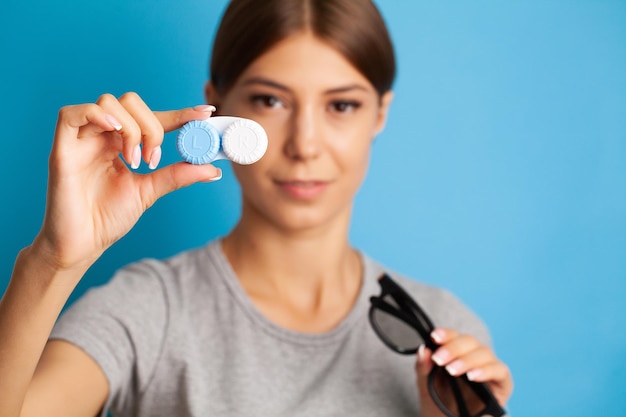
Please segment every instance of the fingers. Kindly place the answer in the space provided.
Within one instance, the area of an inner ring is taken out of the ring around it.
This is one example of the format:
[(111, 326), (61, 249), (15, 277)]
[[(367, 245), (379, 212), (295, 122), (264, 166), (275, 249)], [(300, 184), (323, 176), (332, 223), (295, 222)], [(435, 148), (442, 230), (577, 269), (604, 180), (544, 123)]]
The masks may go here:
[(479, 366), (494, 359), (496, 359), (490, 349), (479, 344), (478, 340), (469, 335), (461, 335), (457, 332), (452, 330), (436, 329), (433, 333), (432, 337), (437, 343), (441, 345), (432, 355), (432, 360), (438, 365), (446, 368), (451, 375), (456, 376), (463, 374), (469, 370), (473, 366)]
[[(431, 335), (433, 339), (440, 347), (428, 357), (429, 353), (426, 348), (424, 361), (431, 360), (431, 364), (436, 364), (445, 368), (450, 375), (455, 376), (466, 374), (469, 380), (477, 382), (488, 382), (491, 386), (500, 403), (504, 404), (512, 392), (512, 379), (508, 367), (496, 357), (492, 349), (483, 345), (473, 336), (461, 334), (454, 330), (438, 328)], [(420, 365), (425, 369), (427, 365)]]
[(121, 129), (121, 124), (114, 116), (105, 112), (103, 108), (95, 104), (85, 104), (83, 105), (64, 106), (59, 112), (57, 123), (57, 135), (64, 137), (69, 134), (76, 136), (79, 129), (90, 124), (95, 126), (100, 132), (109, 132)]
[(132, 159), (131, 168), (138, 169), (142, 158), (154, 170), (160, 161), (161, 155), (161, 150), (160, 146), (162, 142), (164, 134), (164, 129), (154, 114), (141, 98), (135, 93), (127, 93), (119, 98), (119, 102), (128, 112), (132, 117), (138, 129), (137, 135), (125, 143), (124, 150), (125, 155), (132, 154)]
[(441, 345), (432, 355), (433, 362), (440, 366), (445, 367), (448, 372), (455, 377), (469, 372), (468, 378), (475, 377), (482, 373), (482, 367), (499, 362), (491, 349), (480, 344), (477, 339), (470, 335), (463, 335), (453, 330), (447, 329), (436, 329), (432, 335), (434, 341)]
[(95, 103), (66, 106), (60, 109), (58, 116), (55, 132), (55, 138), (50, 156), (49, 162), (51, 171), (54, 171), (64, 165), (62, 161), (71, 160), (81, 160), (86, 159), (79, 154), (75, 146), (75, 139), (79, 137), (79, 132), (86, 129), (98, 134), (118, 131), (121, 127), (120, 122), (112, 115), (96, 104)]
[(203, 105), (179, 110), (159, 112), (153, 112), (137, 93), (129, 92), (116, 99), (113, 95), (107, 94), (100, 97), (96, 104), (110, 114), (118, 121), (121, 128), (117, 129), (122, 137), (123, 145), (122, 155), (132, 169), (138, 169), (142, 159), (154, 170), (158, 165), (162, 156), (161, 145), (165, 133), (179, 128), (188, 121), (209, 118), (215, 110), (215, 106)]
[(119, 100), (110, 94), (104, 94), (95, 103), (118, 120), (122, 127), (118, 131), (122, 138), (122, 154), (125, 160), (135, 169), (139, 166), (141, 159), (141, 151), (140, 146), (143, 136), (142, 127), (148, 131), (146, 133), (156, 130), (149, 127), (150, 117), (147, 113), (151, 113), (150, 111), (146, 111), (144, 107), (137, 102), (141, 100), (136, 95), (128, 93), (120, 98)]

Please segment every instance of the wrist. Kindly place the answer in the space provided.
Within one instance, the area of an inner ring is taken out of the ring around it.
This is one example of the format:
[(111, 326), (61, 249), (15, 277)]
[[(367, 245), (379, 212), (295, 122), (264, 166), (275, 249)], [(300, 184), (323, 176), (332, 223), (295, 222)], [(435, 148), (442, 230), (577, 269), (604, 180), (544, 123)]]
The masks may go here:
[(16, 278), (23, 282), (28, 283), (45, 290), (53, 286), (58, 289), (64, 292), (71, 292), (88, 269), (91, 263), (85, 262), (81, 264), (71, 265), (63, 264), (46, 243), (45, 240), (38, 237), (32, 244), (22, 249), (19, 253), (15, 262), (12, 280)]
[(19, 253), (38, 265), (43, 269), (56, 275), (71, 274), (76, 274), (83, 275), (97, 259), (99, 255), (93, 257), (88, 259), (83, 259), (59, 249), (60, 245), (48, 239), (42, 232), (35, 237), (32, 243)]

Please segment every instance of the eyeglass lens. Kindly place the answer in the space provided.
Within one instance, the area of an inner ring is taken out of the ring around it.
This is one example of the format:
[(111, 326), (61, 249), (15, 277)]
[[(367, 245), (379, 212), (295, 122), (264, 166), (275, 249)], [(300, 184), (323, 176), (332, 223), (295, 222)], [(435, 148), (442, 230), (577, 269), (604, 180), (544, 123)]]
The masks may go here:
[[(415, 350), (420, 345), (424, 343), (418, 332), (411, 326), (404, 321), (381, 309), (373, 309), (372, 318), (380, 336), (390, 345), (403, 352)], [(387, 295), (382, 299), (386, 302), (396, 308), (398, 308), (397, 304), (391, 296)]]

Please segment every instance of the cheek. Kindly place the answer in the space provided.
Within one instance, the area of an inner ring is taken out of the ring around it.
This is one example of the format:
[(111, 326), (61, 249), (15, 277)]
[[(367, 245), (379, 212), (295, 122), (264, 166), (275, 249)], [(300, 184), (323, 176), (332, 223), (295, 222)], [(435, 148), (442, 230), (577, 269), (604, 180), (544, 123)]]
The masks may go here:
[(328, 143), (329, 150), (334, 154), (337, 161), (347, 169), (354, 169), (358, 167), (366, 167), (369, 160), (370, 153), (374, 135), (373, 130), (369, 128), (368, 124), (354, 124), (354, 126), (366, 126), (363, 128), (346, 130), (333, 132)]
[(268, 135), (268, 147), (266, 154), (267, 159), (271, 159), (277, 154), (281, 152), (288, 134), (289, 124), (289, 119), (283, 114), (274, 114), (276, 115), (261, 117), (257, 115), (251, 118), (261, 125)]
[(264, 176), (263, 173), (267, 171), (266, 165), (269, 158), (266, 158), (267, 152), (261, 159), (253, 164), (249, 165), (240, 165), (235, 163), (231, 163), (232, 169), (239, 181), (242, 185), (257, 181)]
[(260, 161), (252, 165), (244, 166), (232, 163), (233, 172), (239, 184), (242, 197), (247, 200), (258, 200), (258, 198), (264, 194), (265, 185), (261, 178), (263, 178), (262, 174), (257, 168)]

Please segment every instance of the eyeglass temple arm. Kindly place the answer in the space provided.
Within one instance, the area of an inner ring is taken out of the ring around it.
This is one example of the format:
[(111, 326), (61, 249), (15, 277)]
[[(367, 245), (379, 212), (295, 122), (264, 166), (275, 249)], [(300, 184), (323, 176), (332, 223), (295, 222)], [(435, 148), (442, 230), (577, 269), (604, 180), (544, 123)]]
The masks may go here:
[(484, 404), (486, 404), (486, 408), (481, 412), (484, 414), (490, 415), (494, 417), (499, 417), (507, 413), (505, 411), (501, 406), (489, 388), (485, 383), (471, 381), (468, 379), (466, 374), (461, 376), (470, 387), (475, 393), (476, 395), (480, 397)]
[[(462, 394), (458, 385), (458, 378), (447, 374), (446, 375), (452, 388), (454, 397), (459, 408), (459, 416), (452, 413), (442, 402), (434, 388), (436, 371), (433, 368), (428, 377), (428, 388), (432, 398), (440, 409), (449, 417), (471, 417)], [(494, 417), (502, 417), (507, 412), (502, 408), (485, 383), (481, 383), (469, 381), (465, 374), (460, 378), (479, 396), (485, 406), (476, 416), (488, 415)]]

